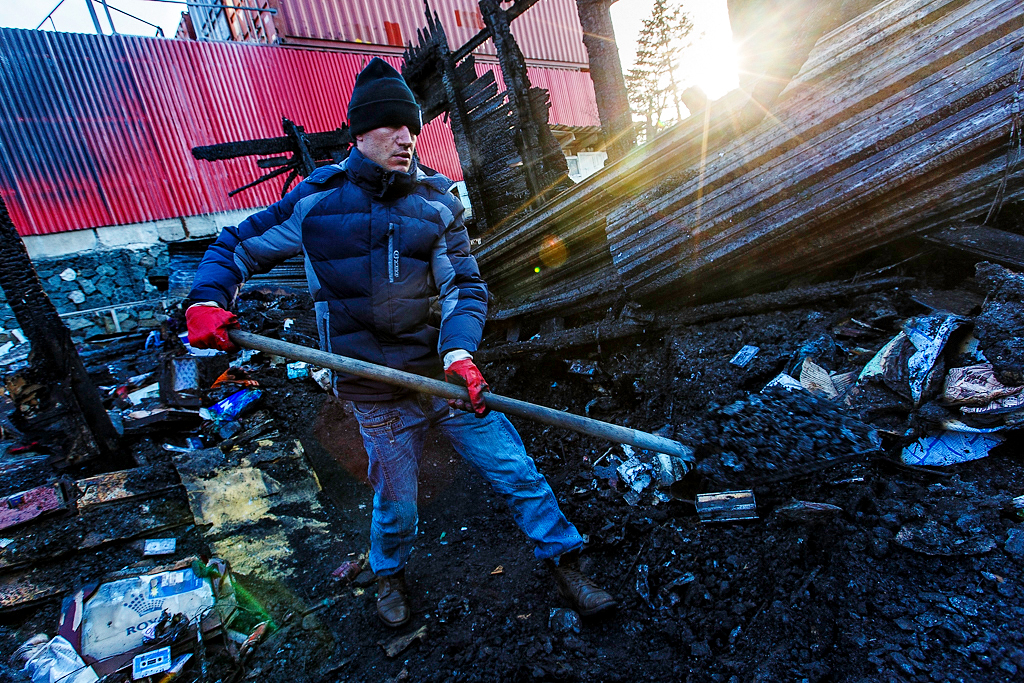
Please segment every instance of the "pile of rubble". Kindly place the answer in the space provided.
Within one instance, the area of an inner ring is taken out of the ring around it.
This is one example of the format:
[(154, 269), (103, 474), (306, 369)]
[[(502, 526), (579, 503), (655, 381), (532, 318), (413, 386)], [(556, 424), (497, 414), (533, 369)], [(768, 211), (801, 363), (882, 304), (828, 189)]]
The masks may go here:
[[(1019, 444), (1024, 275), (983, 263), (974, 277), (949, 289), (927, 282), (853, 295), (848, 301), (763, 310), (606, 342), (590, 351), (490, 361), (483, 369), (495, 391), (680, 439), (697, 448), (696, 470), (672, 457), (524, 422), (517, 427), (569, 516), (589, 538), (584, 567), (610, 585), (623, 606), (612, 618), (584, 623), (558, 601), (505, 512), (478, 477), (448, 451), (429, 443), (421, 477), (421, 534), (411, 567), (416, 620), (395, 634), (375, 625), (366, 552), (370, 496), (358, 428), (346, 407), (330, 398), (325, 370), (248, 350), (232, 355), (191, 350), (169, 320), (159, 331), (126, 333), (84, 344), (80, 351), (130, 449), (131, 465), (111, 471), (99, 463), (64, 468), (40, 435), (24, 434), (6, 417), (0, 514), (0, 638), (11, 676), (87, 681), (152, 680), (487, 680), (480, 665), (504, 678), (583, 680), (678, 676), (687, 669), (717, 680), (830, 679), (857, 652), (856, 674), (870, 678), (894, 667), (910, 678), (994, 680), (1024, 671), (1024, 635), (1012, 627), (1024, 609), (1015, 574), (1024, 560), (1024, 467), (1000, 443)], [(306, 296), (255, 289), (242, 296), (239, 313), (245, 328), (311, 347), (315, 328)], [(5, 412), (31, 414), (34, 404), (14, 361), (5, 371)]]

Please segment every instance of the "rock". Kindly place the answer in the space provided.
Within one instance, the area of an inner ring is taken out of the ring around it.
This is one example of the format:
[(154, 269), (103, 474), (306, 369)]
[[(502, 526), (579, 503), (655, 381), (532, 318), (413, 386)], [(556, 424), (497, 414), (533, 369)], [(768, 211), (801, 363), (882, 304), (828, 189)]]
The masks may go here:
[(1005, 551), (1010, 554), (1019, 559), (1024, 558), (1024, 531), (1015, 528), (1009, 531), (1004, 547)]
[[(104, 276), (95, 283), (96, 289), (105, 297), (111, 297), (115, 290), (115, 286), (112, 280), (108, 277)], [(102, 267), (97, 269), (98, 274), (101, 270)]]
[(557, 633), (580, 633), (581, 629), (581, 619), (578, 613), (568, 608), (552, 608), (550, 612), (548, 625), (551, 630)]
[(966, 616), (975, 617), (979, 615), (978, 607), (978, 603), (972, 599), (961, 596), (954, 596), (949, 599), (949, 604), (958, 612)]

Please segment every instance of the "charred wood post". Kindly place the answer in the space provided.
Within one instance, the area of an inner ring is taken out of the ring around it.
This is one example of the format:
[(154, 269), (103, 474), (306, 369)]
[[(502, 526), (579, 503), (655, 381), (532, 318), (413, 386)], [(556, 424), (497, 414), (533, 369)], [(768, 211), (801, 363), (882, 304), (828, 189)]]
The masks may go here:
[[(418, 45), (406, 48), (402, 73), (421, 105), (425, 123), (446, 112), (450, 118), (453, 134), (474, 212), (474, 231), (479, 234), (526, 208), (551, 189), (571, 186), (564, 157), (547, 124), (549, 102), (546, 90), (530, 87), (522, 55), (508, 29), (508, 24), (534, 4), (537, 0), (520, 0), (505, 11), (492, 4), (494, 22), (452, 53), (437, 15), (427, 10), (427, 27), (418, 32)], [(489, 70), (477, 78), (471, 51), (495, 35), (495, 24), (505, 60), (501, 62), (507, 90), (499, 91), (494, 72)]]
[(8, 214), (5, 202), (0, 197), (0, 284), (21, 328), (31, 343), (30, 368), (31, 376), (42, 384), (44, 389), (38, 394), (44, 404), (39, 412), (60, 413), (59, 446), (70, 463), (98, 456), (112, 461), (118, 453), (118, 436), (105, 409), (99, 392), (89, 376), (71, 338), (70, 332), (60, 319), (57, 310), (43, 289), (23, 242)]
[(490, 31), (504, 78), (508, 95), (514, 105), (517, 118), (517, 141), (529, 189), (534, 198), (544, 198), (550, 190), (572, 182), (567, 180), (568, 167), (560, 148), (547, 126), (549, 102), (547, 92), (541, 89), (531, 88), (523, 55), (510, 31), (510, 19), (495, 0), (480, 0), (479, 5), (484, 21)]
[(276, 177), (287, 174), (281, 193), (282, 198), (296, 179), (306, 177), (321, 165), (340, 162), (347, 158), (352, 142), (347, 124), (335, 130), (317, 133), (305, 133), (304, 127), (282, 117), (282, 126), (285, 136), (281, 137), (240, 141), (194, 147), (191, 152), (196, 160), (219, 161), (255, 155), (263, 156), (289, 154), (291, 156), (279, 156), (258, 160), (257, 165), (263, 169), (274, 169), (248, 184), (227, 193), (232, 196)]
[(487, 224), (480, 155), (471, 138), (471, 123), (464, 94), (465, 86), (477, 77), (471, 55), (459, 66), (450, 49), (445, 32), (437, 14), (427, 8), (427, 27), (418, 31), (418, 48), (408, 47), (404, 55), (403, 75), (413, 88), (423, 110), (424, 124), (447, 112), (471, 204), (479, 215), (474, 215), (475, 223)]
[(587, 50), (591, 78), (594, 84), (597, 106), (609, 162), (613, 162), (623, 157), (634, 145), (632, 117), (609, 7), (617, 0), (577, 0), (578, 15), (583, 29), (583, 41)]

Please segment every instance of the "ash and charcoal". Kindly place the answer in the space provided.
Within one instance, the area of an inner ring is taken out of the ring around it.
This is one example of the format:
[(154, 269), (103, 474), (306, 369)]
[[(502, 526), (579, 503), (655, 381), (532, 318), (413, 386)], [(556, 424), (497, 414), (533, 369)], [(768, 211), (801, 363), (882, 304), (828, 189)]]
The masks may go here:
[(698, 471), (718, 484), (753, 484), (765, 480), (802, 473), (840, 461), (881, 452), (881, 438), (876, 430), (842, 411), (833, 402), (794, 391), (773, 387), (725, 406), (712, 408), (700, 440), (703, 452), (699, 458)]
[[(51, 575), (61, 585), (51, 597), (3, 615), (0, 642), (4, 656), (59, 623), (59, 592), (140, 562), (144, 569), (221, 550), (254, 560), (235, 575), (263, 615), (232, 626), (228, 637), (211, 636), (183, 667), (180, 681), (240, 677), (268, 681), (354, 681), (627, 680), (646, 679), (882, 681), (893, 672), (905, 680), (1009, 681), (1024, 672), (1024, 590), (1018, 578), (1024, 557), (1024, 473), (1013, 409), (996, 406), (1017, 394), (1000, 355), (985, 362), (968, 339), (946, 339), (915, 407), (906, 362), (915, 352), (908, 347), (888, 359), (888, 373), (860, 375), (882, 349), (913, 321), (949, 313), (923, 309), (904, 293), (890, 290), (825, 307), (773, 311), (676, 330), (662, 337), (602, 345), (601, 351), (483, 367), (496, 392), (680, 439), (698, 447), (698, 477), (656, 453), (620, 447), (520, 420), (516, 425), (567, 515), (589, 539), (580, 568), (612, 588), (621, 608), (603, 620), (581, 619), (553, 593), (549, 579), (494, 492), (438, 440), (429, 439), (422, 467), (420, 537), (408, 571), (415, 619), (397, 634), (375, 622), (373, 576), (365, 567), (371, 497), (358, 427), (345, 406), (331, 399), (307, 369), (264, 354), (196, 357), (198, 391), (185, 364), (168, 364), (163, 356), (181, 359), (171, 329), (159, 348), (137, 335), (82, 350), (91, 371), (107, 389), (111, 410), (122, 411), (136, 459), (171, 476), (143, 497), (70, 511), (57, 509), (4, 532), (0, 580), (32, 568), (36, 583)], [(263, 291), (242, 298), (244, 328), (310, 345), (316, 332), (302, 296)], [(928, 469), (904, 466), (904, 448), (947, 432), (952, 419), (1003, 440), (977, 460)], [(4, 496), (46, 483), (47, 457), (29, 453), (5, 456)], [(983, 356), (1021, 330), (985, 322), (994, 295), (979, 314), (959, 311)], [(210, 495), (229, 480), (247, 485), (244, 507), (265, 507), (272, 516), (246, 522)], [(746, 504), (703, 521), (692, 501), (710, 498)], [(175, 539), (173, 554), (154, 557), (145, 554), (146, 539)], [(744, 364), (729, 363), (742, 348), (759, 348)], [(791, 388), (765, 387), (782, 373)], [(68, 473), (75, 486), (93, 471)], [(195, 524), (205, 514), (219, 526)]]

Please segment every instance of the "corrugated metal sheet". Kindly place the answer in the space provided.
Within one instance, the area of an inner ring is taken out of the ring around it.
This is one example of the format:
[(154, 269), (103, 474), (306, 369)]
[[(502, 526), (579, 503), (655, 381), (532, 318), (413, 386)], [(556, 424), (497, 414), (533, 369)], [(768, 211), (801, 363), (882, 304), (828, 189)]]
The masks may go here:
[[(22, 234), (43, 234), (100, 226), (140, 222), (266, 205), (278, 197), (280, 182), (272, 181), (229, 199), (226, 193), (261, 174), (252, 158), (213, 163), (194, 161), (189, 150), (194, 146), (281, 135), (281, 116), (303, 123), (309, 131), (331, 130), (342, 124), (356, 75), (369, 57), (332, 51), (299, 50), (239, 43), (187, 41), (0, 29), (0, 54), (5, 66), (0, 75), (0, 189)], [(418, 149), (423, 163), (457, 180), (462, 177), (449, 126), (439, 118), (424, 128)], [(554, 94), (562, 118), (552, 117), (552, 123), (574, 124), (573, 101)], [(549, 77), (537, 69), (537, 79), (573, 78), (559, 73)], [(388, 58), (398, 67), (400, 58)]]
[[(415, 41), (416, 30), (425, 27), (426, 19), (422, 0), (279, 0), (278, 24), (286, 37), (305, 38), (401, 46)], [(527, 59), (552, 61), (588, 65), (587, 53), (582, 41), (583, 32), (579, 22), (575, 0), (542, 0), (512, 23), (512, 32)], [(484, 24), (475, 0), (431, 0), (430, 6), (439, 16), (452, 49), (457, 49), (483, 28)], [(494, 44), (489, 41), (475, 51), (479, 54), (494, 54)]]

